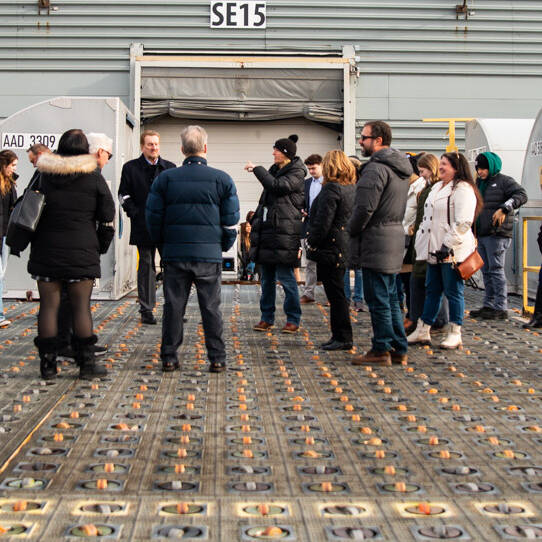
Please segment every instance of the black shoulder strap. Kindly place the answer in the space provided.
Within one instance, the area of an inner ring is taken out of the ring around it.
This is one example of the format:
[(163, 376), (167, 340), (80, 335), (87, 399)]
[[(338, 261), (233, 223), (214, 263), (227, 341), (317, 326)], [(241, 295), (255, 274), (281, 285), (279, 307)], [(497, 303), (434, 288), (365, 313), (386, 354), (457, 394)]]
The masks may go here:
[(38, 190), (38, 192), (41, 188), (41, 184), (42, 176), (40, 171), (34, 179), (29, 185), (26, 190)]

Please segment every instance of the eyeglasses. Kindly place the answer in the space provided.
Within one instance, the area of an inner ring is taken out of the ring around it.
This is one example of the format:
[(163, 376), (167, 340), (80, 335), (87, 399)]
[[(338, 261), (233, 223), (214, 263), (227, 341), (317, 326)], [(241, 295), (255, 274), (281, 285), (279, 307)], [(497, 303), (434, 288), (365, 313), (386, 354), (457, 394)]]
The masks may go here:
[(360, 137), (361, 141), (365, 141), (367, 139), (375, 139), (376, 137), (377, 136), (367, 135), (361, 135)]
[(109, 152), (106, 151), (108, 155), (108, 161), (109, 159), (110, 161), (113, 156), (113, 154)]

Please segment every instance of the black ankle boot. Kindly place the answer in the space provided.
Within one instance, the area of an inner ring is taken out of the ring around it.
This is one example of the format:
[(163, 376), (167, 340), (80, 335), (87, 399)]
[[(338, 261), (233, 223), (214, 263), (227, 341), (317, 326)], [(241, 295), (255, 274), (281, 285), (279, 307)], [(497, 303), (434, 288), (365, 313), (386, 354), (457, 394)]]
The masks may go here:
[(534, 313), (534, 314), (529, 322), (525, 323), (522, 327), (525, 329), (534, 328), (542, 328), (542, 313)]
[(80, 338), (73, 335), (72, 342), (72, 346), (74, 351), (76, 364), (80, 367), (79, 379), (90, 379), (102, 377), (107, 375), (107, 371), (104, 367), (97, 364), (92, 347), (97, 341), (96, 335), (92, 335), (91, 337), (85, 338)]
[(36, 337), (33, 341), (38, 348), (40, 359), (40, 373), (42, 378), (46, 380), (52, 379), (57, 376), (57, 337), (45, 338)]

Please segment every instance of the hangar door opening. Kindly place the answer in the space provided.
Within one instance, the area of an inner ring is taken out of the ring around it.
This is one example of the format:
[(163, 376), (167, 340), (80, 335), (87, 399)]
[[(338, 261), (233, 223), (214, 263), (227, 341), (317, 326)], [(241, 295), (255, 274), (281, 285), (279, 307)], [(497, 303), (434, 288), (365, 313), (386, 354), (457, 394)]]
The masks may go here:
[(238, 191), (241, 207), (241, 220), (243, 221), (248, 211), (256, 208), (262, 187), (253, 174), (242, 170), (248, 160), (268, 168), (273, 163), (272, 150), (273, 143), (280, 138), (295, 134), (299, 135), (298, 154), (303, 160), (310, 154), (317, 153), (323, 156), (328, 150), (342, 148), (341, 134), (334, 130), (302, 118), (260, 122), (251, 121), (239, 122), (231, 122), (164, 117), (145, 124), (141, 129), (153, 129), (161, 134), (161, 156), (179, 165), (183, 159), (180, 150), (180, 133), (183, 128), (191, 124), (201, 125), (208, 133), (208, 160), (210, 165), (228, 172), (235, 182)]
[(178, 56), (173, 53), (144, 51), (141, 44), (133, 44), (131, 49), (132, 101), (142, 129), (151, 128), (161, 133), (161, 155), (179, 165), (182, 161), (180, 150), (180, 130), (188, 124), (202, 125), (209, 134), (209, 161), (211, 165), (227, 171), (236, 183), (240, 199), (242, 220), (249, 210), (255, 209), (261, 192), (261, 186), (251, 173), (244, 172), (243, 167), (248, 160), (269, 167), (272, 163), (272, 145), (277, 139), (298, 134), (298, 154), (302, 159), (313, 153), (325, 154), (330, 149), (343, 148), (349, 155), (355, 151), (355, 86), (358, 74), (353, 48), (344, 49), (343, 55), (301, 56), (285, 55), (280, 57), (262, 56)]

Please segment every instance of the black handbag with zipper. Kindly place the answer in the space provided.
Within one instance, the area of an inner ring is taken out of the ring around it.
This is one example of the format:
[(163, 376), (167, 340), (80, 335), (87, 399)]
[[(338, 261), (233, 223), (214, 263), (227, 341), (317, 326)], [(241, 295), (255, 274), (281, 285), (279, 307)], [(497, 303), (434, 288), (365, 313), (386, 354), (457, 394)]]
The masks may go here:
[(40, 191), (41, 185), (41, 175), (39, 175), (31, 185), (26, 189), (21, 197), (16, 201), (12, 212), (9, 219), (6, 236), (6, 244), (11, 248), (11, 253), (17, 256), (30, 244), (45, 206), (45, 195)]

